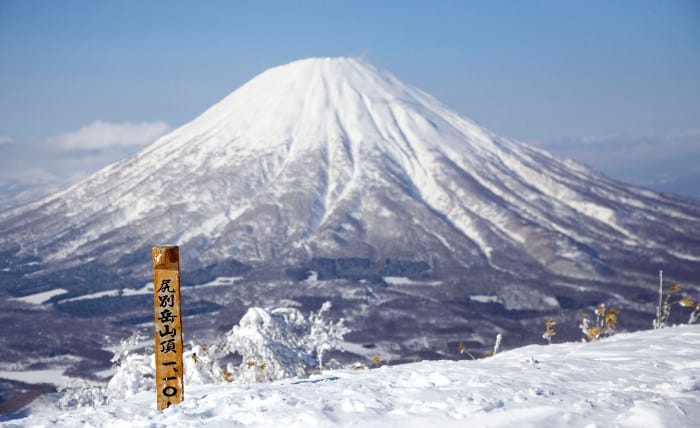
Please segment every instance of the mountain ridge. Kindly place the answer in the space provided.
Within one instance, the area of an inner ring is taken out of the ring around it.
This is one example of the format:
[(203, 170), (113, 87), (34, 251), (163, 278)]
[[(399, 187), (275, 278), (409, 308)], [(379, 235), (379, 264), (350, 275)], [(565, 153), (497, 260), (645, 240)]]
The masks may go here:
[[(66, 218), (90, 222), (100, 211), (110, 216), (100, 235), (129, 225), (162, 208), (161, 197), (179, 198), (175, 189), (196, 188), (199, 195), (186, 203), (210, 206), (223, 195), (229, 203), (200, 216), (192, 206), (177, 220), (202, 227), (190, 232), (164, 228), (165, 238), (206, 254), (205, 261), (217, 261), (213, 253), (231, 245), (221, 238), (235, 222), (250, 221), (249, 208), (257, 202), (279, 211), (277, 216), (290, 215), (275, 198), (298, 187), (311, 189), (313, 195), (297, 195), (284, 203), (304, 211), (285, 224), (270, 218), (277, 232), (261, 237), (238, 230), (233, 235), (252, 244), (236, 249), (245, 261), (264, 262), (283, 253), (293, 255), (297, 250), (266, 245), (282, 235), (284, 240), (303, 248), (314, 234), (334, 235), (323, 240), (319, 255), (333, 256), (334, 250), (349, 251), (332, 244), (333, 239), (343, 240), (342, 231), (329, 232), (323, 223), (336, 218), (335, 228), (354, 224), (350, 221), (338, 224), (337, 218), (347, 211), (345, 197), (357, 202), (358, 187), (371, 196), (374, 186), (393, 186), (427, 210), (444, 215), (445, 227), (464, 237), (462, 245), (445, 245), (444, 233), (436, 238), (446, 249), (484, 256), (491, 263), (492, 241), (510, 241), (511, 246), (524, 243), (543, 226), (564, 240), (573, 239), (568, 251), (581, 252), (591, 239), (532, 205), (528, 199), (545, 198), (551, 209), (572, 217), (581, 216), (591, 225), (587, 233), (606, 234), (622, 244), (639, 245), (649, 239), (636, 236), (607, 205), (613, 192), (624, 192), (626, 197), (613, 201), (624, 208), (642, 209), (651, 202), (669, 205), (658, 210), (668, 217), (684, 217), (673, 205), (694, 209), (694, 215), (684, 215), (698, 227), (698, 204), (660, 197), (652, 192), (621, 185), (571, 161), (559, 161), (547, 152), (499, 137), (447, 109), (439, 101), (358, 59), (306, 59), (263, 72), (190, 122), (164, 136), (133, 157), (102, 170), (72, 188), (32, 205), (37, 208), (66, 198), (76, 201), (65, 205)], [(98, 235), (88, 235), (82, 239), (60, 245), (50, 259), (57, 260), (82, 251)], [(236, 169), (235, 178), (244, 187), (227, 193), (219, 188), (235, 185), (225, 169)], [(177, 180), (178, 175), (199, 174), (200, 182)], [(304, 181), (297, 171), (313, 174), (312, 179)], [(366, 249), (354, 255), (372, 256), (373, 251)], [(524, 223), (530, 226), (525, 234), (517, 232)], [(583, 189), (593, 180), (598, 189)], [(474, 210), (460, 202), (477, 203)], [(108, 204), (119, 206), (119, 210), (109, 210)], [(0, 215), (0, 222), (12, 215)], [(178, 185), (167, 185), (166, 178)], [(29, 212), (21, 207), (14, 212)]]

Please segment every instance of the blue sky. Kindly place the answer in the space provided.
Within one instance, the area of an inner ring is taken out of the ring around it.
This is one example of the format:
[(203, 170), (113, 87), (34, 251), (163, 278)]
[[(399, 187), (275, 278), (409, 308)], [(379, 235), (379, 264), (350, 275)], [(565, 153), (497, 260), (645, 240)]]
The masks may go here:
[[(700, 45), (700, 1), (550, 1), (456, 2), (366, 1), (210, 2), (152, 1), (148, 2), (74, 1), (49, 2), (0, 0), (0, 152), (0, 179), (24, 180), (44, 174), (55, 181), (76, 179), (143, 146), (151, 136), (184, 123), (266, 68), (310, 56), (361, 56), (427, 92), (499, 134), (536, 144), (582, 161), (616, 177), (647, 185), (686, 180), (700, 189)], [(94, 136), (95, 144), (80, 145), (88, 136)], [(688, 186), (671, 190), (688, 193)]]

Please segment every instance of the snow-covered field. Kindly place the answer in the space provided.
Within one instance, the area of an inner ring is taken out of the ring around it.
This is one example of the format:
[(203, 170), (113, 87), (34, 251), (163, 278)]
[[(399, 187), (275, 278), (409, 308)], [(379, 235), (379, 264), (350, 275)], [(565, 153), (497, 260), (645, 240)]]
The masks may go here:
[(267, 383), (226, 383), (185, 387), (185, 402), (161, 413), (156, 410), (154, 392), (142, 392), (102, 407), (80, 408), (72, 411), (58, 410), (48, 401), (35, 405), (24, 419), (5, 420), (0, 426), (126, 426), (135, 427), (248, 426), (301, 427), (326, 426), (393, 426), (488, 427), (508, 426), (519, 427), (698, 427), (700, 413), (700, 325), (619, 335), (593, 343), (570, 343), (547, 346), (533, 345), (498, 354), (494, 357), (475, 361), (427, 361), (375, 369), (328, 371), (308, 379), (291, 379)]

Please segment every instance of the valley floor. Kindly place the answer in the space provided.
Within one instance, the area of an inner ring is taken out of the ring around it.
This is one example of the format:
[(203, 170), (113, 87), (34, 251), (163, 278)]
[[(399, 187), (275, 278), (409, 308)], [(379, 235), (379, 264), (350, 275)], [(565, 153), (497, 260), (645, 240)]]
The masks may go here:
[(143, 392), (99, 408), (81, 408), (71, 411), (58, 410), (48, 401), (32, 406), (21, 418), (0, 422), (0, 426), (124, 426), (139, 427), (242, 426), (311, 427), (315, 426), (406, 427), (430, 425), (444, 427), (456, 426), (579, 427), (694, 427), (700, 419), (700, 325), (618, 335), (595, 343), (569, 343), (547, 346), (533, 345), (501, 353), (491, 358), (474, 361), (428, 361), (374, 369), (329, 371), (309, 379), (293, 379), (264, 384), (233, 383), (187, 386), (185, 402), (161, 413), (156, 410), (154, 392)]

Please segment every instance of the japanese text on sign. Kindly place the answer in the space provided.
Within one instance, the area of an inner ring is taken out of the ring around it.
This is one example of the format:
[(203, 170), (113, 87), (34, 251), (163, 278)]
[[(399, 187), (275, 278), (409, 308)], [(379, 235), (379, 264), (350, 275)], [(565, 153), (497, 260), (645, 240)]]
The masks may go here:
[(156, 388), (158, 409), (162, 410), (183, 400), (183, 373), (182, 354), (183, 350), (181, 313), (178, 251), (177, 247), (153, 247), (154, 273), (154, 303), (156, 371)]

